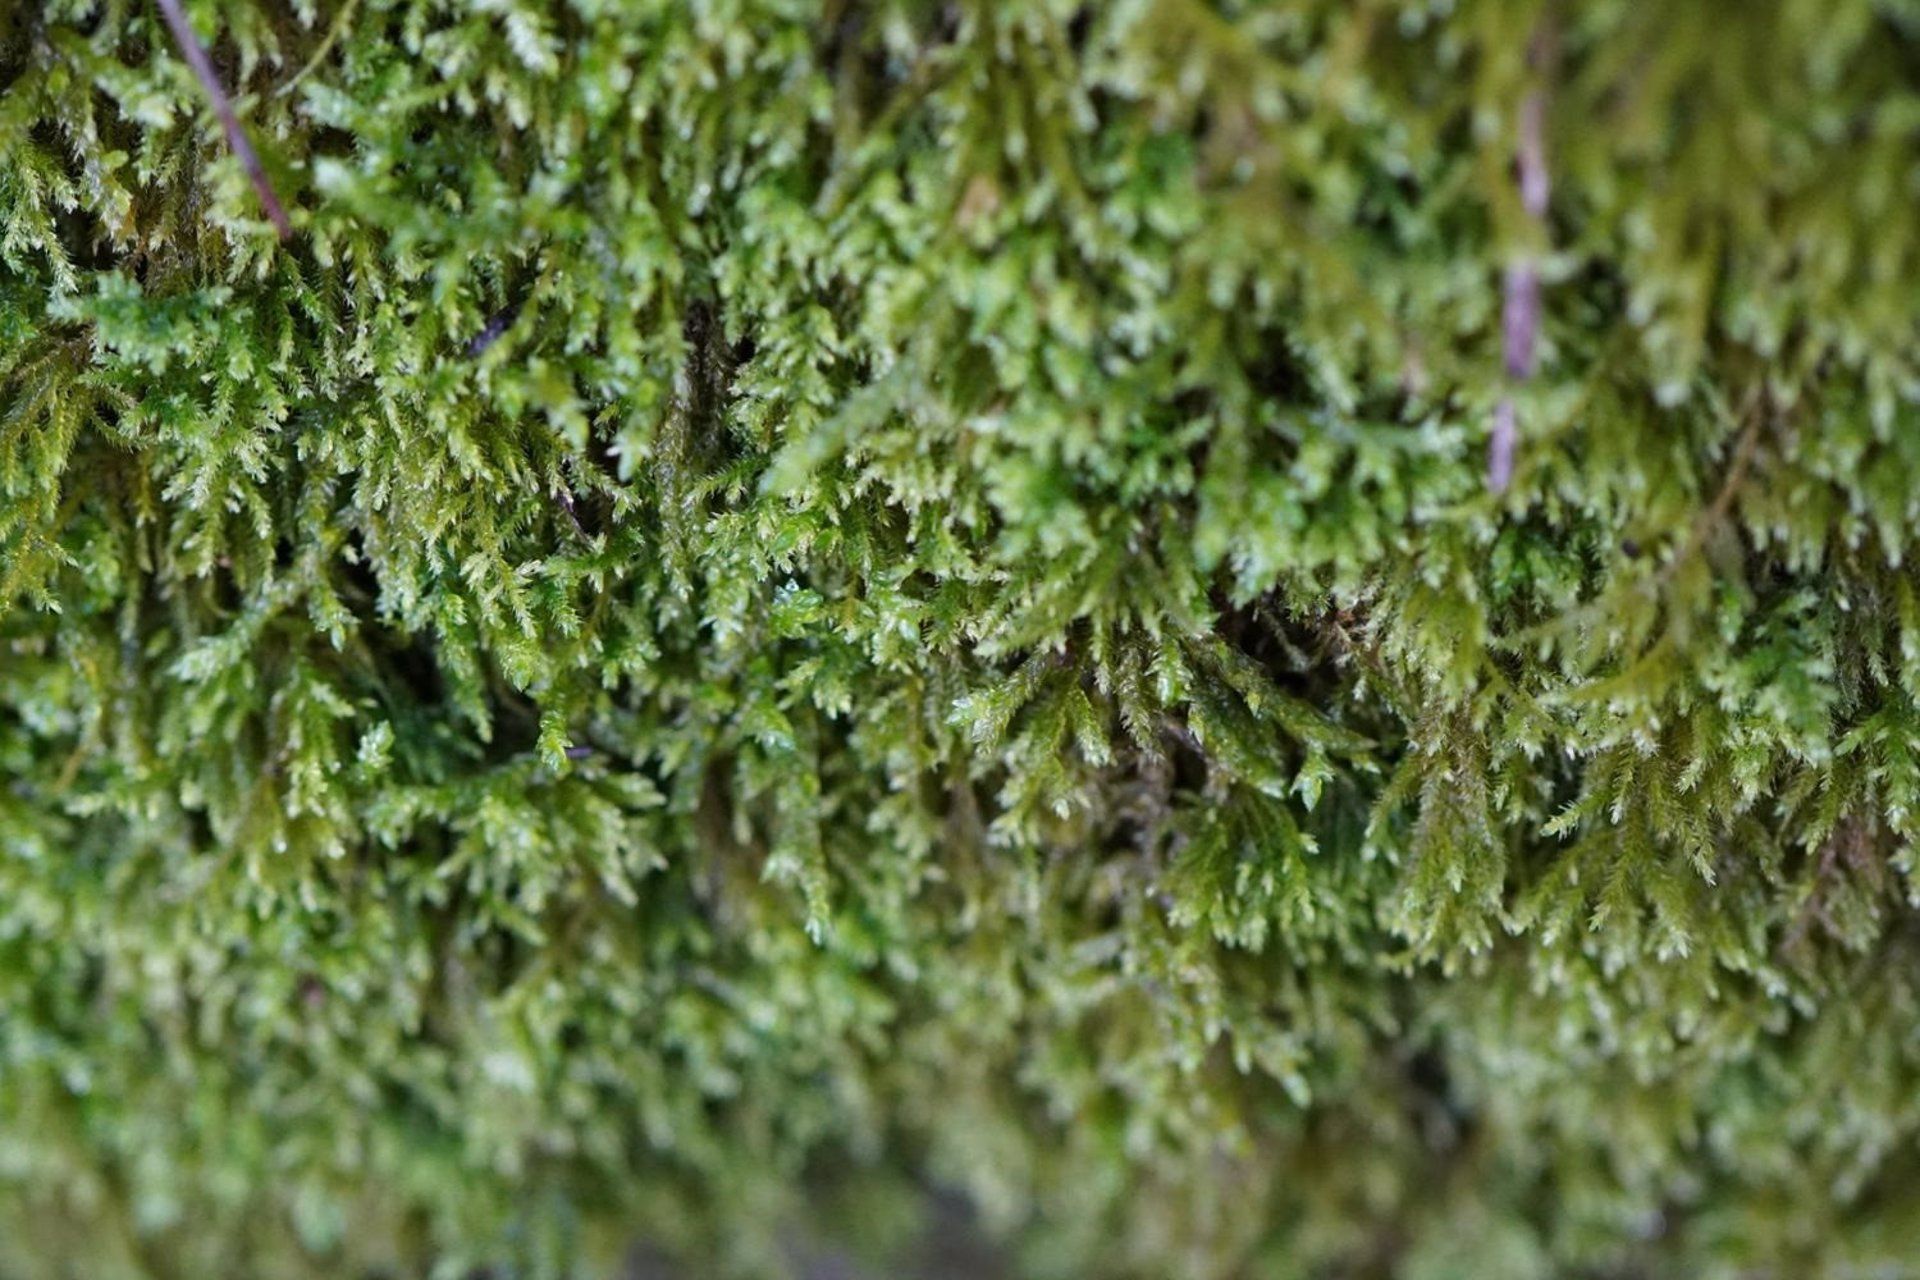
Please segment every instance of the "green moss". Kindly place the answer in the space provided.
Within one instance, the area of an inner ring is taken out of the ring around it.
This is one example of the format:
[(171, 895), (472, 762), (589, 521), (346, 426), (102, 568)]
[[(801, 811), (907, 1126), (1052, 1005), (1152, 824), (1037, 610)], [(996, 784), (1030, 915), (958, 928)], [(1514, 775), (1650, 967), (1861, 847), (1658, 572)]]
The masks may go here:
[[(1920, 11), (1911, 0), (1040, 3), (753, 0), (198, 0), (187, 7), (295, 225), (282, 243), (156, 9), (141, 0), (23, 0), (0, 9), (0, 1273), (11, 1278), (593, 1274), (641, 1235), (717, 1274), (776, 1271), (803, 1237), (887, 1251), (936, 1187), (962, 1192), (1032, 1277), (1900, 1275), (1920, 1267), (1920, 947), (1911, 852), (1920, 814)], [(1542, 314), (1519, 378), (1501, 352), (1504, 275), (1538, 270)], [(1548, 215), (1531, 214), (1514, 175), (1528, 95), (1543, 103)], [(1489, 439), (1503, 399), (1518, 423), (1511, 485), (1489, 485)]]

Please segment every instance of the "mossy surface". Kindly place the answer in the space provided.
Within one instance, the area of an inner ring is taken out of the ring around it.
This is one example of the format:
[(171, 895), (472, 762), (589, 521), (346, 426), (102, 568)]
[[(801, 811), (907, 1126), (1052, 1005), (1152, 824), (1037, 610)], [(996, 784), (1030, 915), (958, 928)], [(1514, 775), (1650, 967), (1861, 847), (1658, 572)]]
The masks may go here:
[(184, 6), (292, 224), (279, 238), (193, 70), (147, 0), (0, 0), (0, 1272), (8, 1277), (600, 1276), (639, 1237), (703, 1275), (775, 1274), (814, 1247), (884, 1260), (957, 1196), (1033, 1278), (1920, 1275), (1920, 961), (1912, 848), (1920, 820), (1920, 7), (1911, 0), (1287, 0), (960, 0), (197, 0)]

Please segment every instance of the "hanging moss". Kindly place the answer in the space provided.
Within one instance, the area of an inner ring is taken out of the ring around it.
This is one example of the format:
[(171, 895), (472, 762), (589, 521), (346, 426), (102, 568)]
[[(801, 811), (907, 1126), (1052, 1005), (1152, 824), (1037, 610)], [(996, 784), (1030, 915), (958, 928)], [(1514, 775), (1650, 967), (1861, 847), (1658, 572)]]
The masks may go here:
[(0, 17), (0, 1277), (596, 1277), (641, 1239), (698, 1275), (775, 1275), (818, 1248), (888, 1262), (958, 1196), (1021, 1277), (1897, 1276), (1920, 1269), (1920, 579), (1920, 7), (1911, 0), (1113, 0), (485, 0), (189, 0), (180, 37), (147, 0), (14, 0)]

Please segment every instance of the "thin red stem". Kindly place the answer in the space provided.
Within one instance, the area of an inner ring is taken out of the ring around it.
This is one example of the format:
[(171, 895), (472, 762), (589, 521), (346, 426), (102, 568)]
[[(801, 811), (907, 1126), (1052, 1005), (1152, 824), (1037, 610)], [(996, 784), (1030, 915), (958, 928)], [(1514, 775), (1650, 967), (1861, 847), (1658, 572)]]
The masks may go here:
[(188, 21), (179, 0), (156, 0), (177, 46), (206, 91), (225, 132), (229, 144), (256, 191), (267, 215), (283, 242), (292, 236), (292, 226), (270, 183), (259, 158), (233, 109), (231, 102), (220, 83), (210, 58)]

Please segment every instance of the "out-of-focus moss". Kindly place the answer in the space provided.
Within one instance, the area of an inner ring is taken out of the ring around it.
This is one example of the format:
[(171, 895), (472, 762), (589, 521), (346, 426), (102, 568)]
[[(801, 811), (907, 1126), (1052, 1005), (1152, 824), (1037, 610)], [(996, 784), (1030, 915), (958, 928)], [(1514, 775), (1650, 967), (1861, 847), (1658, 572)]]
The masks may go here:
[[(963, 1195), (1031, 1277), (1901, 1275), (1920, 1267), (1920, 951), (1911, 880), (1920, 756), (1920, 10), (1910, 0), (954, 3), (772, 0), (201, 0), (186, 7), (295, 226), (281, 242), (157, 10), (143, 0), (17, 0), (0, 6), (0, 1267), (10, 1277), (590, 1276), (642, 1236), (704, 1274), (777, 1273), (809, 1237), (885, 1258), (934, 1196)], [(1539, 103), (1549, 204), (1530, 211), (1514, 164), (1525, 103)], [(1502, 360), (1513, 264), (1538, 274), (1524, 361)], [(1489, 484), (1489, 436), (1503, 400), (1517, 424), (1511, 484)]]

